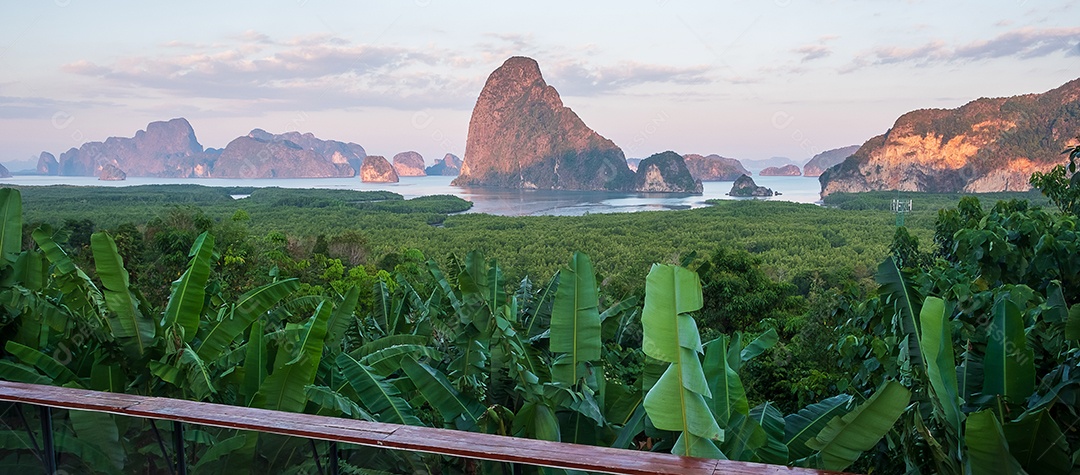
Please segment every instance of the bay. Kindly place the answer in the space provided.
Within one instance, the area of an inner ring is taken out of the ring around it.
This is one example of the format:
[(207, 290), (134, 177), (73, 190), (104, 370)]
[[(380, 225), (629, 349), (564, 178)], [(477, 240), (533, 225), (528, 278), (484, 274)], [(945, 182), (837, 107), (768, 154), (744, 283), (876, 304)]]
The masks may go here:
[(101, 181), (94, 177), (18, 175), (0, 180), (0, 184), (27, 186), (67, 185), (82, 186), (127, 186), (161, 184), (194, 184), (224, 187), (275, 187), (301, 189), (345, 189), (363, 191), (385, 190), (402, 195), (406, 199), (431, 195), (453, 195), (472, 202), (474, 207), (468, 212), (510, 216), (535, 215), (583, 215), (587, 214), (700, 208), (706, 206), (709, 199), (738, 200), (751, 199), (805, 203), (820, 203), (819, 188), (818, 178), (779, 176), (753, 176), (757, 184), (778, 191), (781, 195), (768, 198), (735, 198), (726, 195), (734, 182), (704, 182), (702, 195), (662, 193), (630, 193), (586, 191), (511, 190), (482, 188), (465, 188), (451, 185), (452, 176), (402, 177), (398, 183), (365, 183), (356, 178), (240, 179), (214, 178), (202, 179), (180, 178), (131, 177), (122, 181)]

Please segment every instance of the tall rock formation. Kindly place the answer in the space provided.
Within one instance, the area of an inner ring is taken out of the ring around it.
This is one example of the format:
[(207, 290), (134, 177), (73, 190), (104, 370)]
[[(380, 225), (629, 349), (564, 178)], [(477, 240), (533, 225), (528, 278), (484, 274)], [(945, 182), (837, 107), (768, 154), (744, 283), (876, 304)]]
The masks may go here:
[(38, 173), (45, 175), (57, 175), (59, 172), (59, 164), (55, 156), (48, 152), (42, 151), (38, 159), (37, 168)]
[(207, 176), (218, 178), (302, 178), (353, 177), (366, 154), (360, 145), (318, 139), (311, 133), (288, 132), (283, 134), (271, 134), (261, 129), (254, 129), (246, 136), (236, 138), (223, 149), (214, 163), (207, 167)]
[(360, 177), (363, 182), (387, 182), (394, 183), (399, 182), (399, 177), (391, 163), (382, 156), (373, 155), (369, 155), (364, 158), (360, 172)]
[(727, 195), (737, 197), (771, 197), (775, 195), (774, 191), (766, 187), (756, 185), (752, 178), (747, 175), (743, 175), (734, 181), (732, 188)]
[(12, 176), (9, 170), (2, 164), (0, 164), (0, 178), (7, 178), (12, 177)]
[(900, 117), (889, 131), (869, 140), (841, 164), (827, 170), (819, 177), (823, 196), (836, 192), (857, 192), (875, 190), (958, 192), (1024, 191), (1030, 189), (1028, 180), (1032, 172), (1047, 170), (1065, 161), (1060, 151), (1080, 133), (1080, 78), (1045, 93), (1002, 98), (978, 99), (956, 109), (929, 109), (910, 112)]
[(438, 161), (432, 166), (425, 169), (426, 175), (433, 176), (459, 176), (462, 165), (462, 160), (454, 154), (448, 153), (442, 159)]
[(683, 156), (687, 167), (694, 178), (703, 181), (733, 181), (743, 174), (749, 175), (750, 173), (738, 159), (724, 157), (714, 154), (704, 156), (697, 154), (687, 154)]
[[(190, 124), (183, 117), (165, 121), (151, 122), (144, 131), (140, 130), (132, 138), (111, 137), (102, 142), (87, 142), (77, 149), (73, 148), (61, 154), (56, 165), (56, 174), (72, 176), (99, 176), (105, 164), (113, 164), (135, 176), (180, 177), (206, 176), (195, 173), (196, 165), (211, 159), (197, 140)], [(51, 172), (50, 158), (44, 154), (39, 159), (39, 171)]]
[(633, 185), (633, 173), (628, 169), (622, 150), (612, 142), (592, 130), (570, 109), (564, 106), (556, 90), (545, 83), (536, 60), (524, 57), (511, 57), (489, 76), (478, 98), (470, 120), (464, 164), (453, 184), (463, 186), (561, 190), (629, 190)]
[(182, 117), (165, 122), (153, 122), (130, 138), (111, 137), (103, 142), (89, 142), (61, 154), (59, 159), (47, 152), (42, 152), (37, 165), (38, 172), (47, 175), (82, 176), (100, 176), (104, 166), (110, 163), (131, 176), (169, 177), (264, 178), (336, 177), (350, 177), (356, 174), (366, 153), (361, 145), (330, 140), (320, 140), (310, 133), (289, 132), (277, 135), (255, 128), (248, 135), (235, 139), (223, 150), (204, 148), (198, 143), (191, 125)]
[(858, 144), (849, 146), (828, 150), (815, 155), (803, 166), (803, 176), (810, 177), (818, 177), (827, 169), (839, 164), (858, 150)]
[(703, 187), (701, 180), (695, 179), (688, 169), (682, 157), (674, 152), (668, 151), (661, 153), (655, 154), (641, 161), (638, 166), (634, 184), (635, 191), (646, 192), (679, 192), (702, 193)]
[(789, 164), (781, 167), (769, 167), (762, 169), (758, 174), (762, 176), (801, 176), (802, 174), (798, 166), (793, 164)]
[(407, 151), (396, 154), (393, 158), (393, 166), (398, 176), (426, 176), (424, 159), (418, 152), (412, 151)]

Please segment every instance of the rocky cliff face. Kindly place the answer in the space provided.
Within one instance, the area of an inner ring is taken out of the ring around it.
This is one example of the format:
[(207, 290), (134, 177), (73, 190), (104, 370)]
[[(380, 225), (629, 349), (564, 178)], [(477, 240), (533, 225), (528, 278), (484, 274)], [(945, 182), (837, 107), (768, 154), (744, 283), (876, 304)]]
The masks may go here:
[(360, 177), (363, 182), (386, 182), (395, 183), (399, 181), (399, 177), (391, 163), (382, 156), (372, 155), (368, 155), (363, 160), (360, 173)]
[(0, 164), (0, 178), (8, 178), (12, 176), (9, 170), (2, 164)]
[(789, 164), (782, 167), (768, 167), (760, 171), (759, 175), (764, 176), (801, 176), (802, 174), (798, 166)]
[(462, 160), (454, 154), (448, 153), (439, 161), (437, 161), (433, 166), (425, 168), (425, 174), (431, 176), (459, 176), (462, 165)]
[(207, 176), (219, 178), (302, 178), (353, 177), (366, 154), (359, 145), (318, 139), (309, 133), (290, 132), (283, 134), (271, 134), (261, 129), (254, 129), (248, 135), (232, 140), (221, 152), (215, 162), (206, 164)]
[(633, 185), (633, 176), (626, 164), (623, 152), (612, 142), (592, 130), (571, 110), (564, 106), (556, 90), (545, 82), (536, 61), (523, 57), (512, 57), (490, 75), (476, 102), (470, 121), (464, 162), (460, 174), (453, 183), (460, 186), (481, 186), (506, 188), (582, 190), (629, 190)]
[(393, 158), (393, 167), (399, 176), (426, 176), (424, 159), (418, 152), (412, 151), (397, 153)]
[(902, 115), (889, 131), (866, 142), (850, 157), (840, 164), (825, 171), (819, 178), (823, 196), (836, 192), (857, 192), (875, 190), (958, 192), (1024, 191), (1030, 189), (1028, 180), (1032, 172), (1047, 170), (1063, 162), (1061, 151), (1071, 139), (1080, 134), (1080, 78), (1048, 92), (1003, 98), (979, 99), (956, 109), (918, 110)]
[(703, 181), (732, 181), (745, 174), (749, 175), (750, 173), (738, 159), (724, 157), (714, 154), (704, 156), (697, 154), (688, 154), (683, 156), (687, 167), (694, 178)]
[(355, 175), (366, 153), (360, 145), (329, 140), (321, 140), (309, 133), (290, 132), (276, 135), (256, 128), (246, 136), (235, 139), (224, 150), (205, 149), (199, 144), (189, 123), (183, 117), (165, 122), (153, 122), (130, 138), (111, 137), (103, 142), (89, 142), (60, 155), (59, 159), (44, 151), (38, 159), (38, 172), (49, 175), (100, 176), (105, 165), (111, 164), (133, 176), (247, 178), (349, 177)]
[(282, 134), (271, 134), (259, 129), (254, 129), (248, 135), (266, 141), (288, 141), (298, 145), (304, 149), (312, 151), (321, 156), (326, 160), (338, 165), (346, 163), (355, 171), (359, 170), (366, 153), (365, 149), (358, 144), (350, 142), (346, 143), (334, 140), (323, 140), (318, 138), (311, 133), (300, 133), (296, 131), (287, 132)]
[(749, 175), (741, 175), (733, 184), (733, 186), (728, 195), (736, 197), (773, 197), (775, 193), (769, 188), (757, 185)]
[(144, 131), (140, 130), (132, 138), (111, 137), (102, 142), (89, 142), (61, 154), (54, 168), (46, 153), (39, 158), (38, 170), (51, 174), (79, 176), (99, 176), (105, 164), (113, 164), (138, 176), (175, 177), (187, 177), (198, 176), (195, 171), (196, 165), (212, 159), (198, 142), (189, 123), (183, 117), (163, 122), (151, 122)]
[(827, 169), (839, 164), (858, 150), (858, 144), (845, 147), (829, 150), (820, 153), (811, 158), (803, 167), (803, 176), (810, 177), (818, 177)]
[(55, 156), (48, 152), (42, 151), (38, 159), (37, 168), (38, 173), (45, 175), (57, 175), (59, 172), (59, 164)]
[(104, 164), (98, 178), (101, 181), (121, 181), (126, 180), (127, 174), (122, 170), (113, 164)]
[(644, 192), (687, 192), (700, 194), (703, 190), (702, 181), (694, 178), (688, 169), (682, 157), (674, 152), (668, 151), (659, 154), (655, 154), (641, 161), (638, 166), (634, 186), (635, 191)]

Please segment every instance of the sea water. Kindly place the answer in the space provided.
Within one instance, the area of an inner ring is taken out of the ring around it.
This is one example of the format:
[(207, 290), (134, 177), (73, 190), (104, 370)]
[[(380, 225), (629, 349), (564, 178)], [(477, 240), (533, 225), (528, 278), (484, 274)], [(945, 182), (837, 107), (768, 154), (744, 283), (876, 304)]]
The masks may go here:
[(160, 184), (197, 184), (207, 186), (236, 187), (262, 187), (340, 189), (367, 191), (385, 190), (402, 195), (406, 199), (431, 195), (454, 195), (474, 203), (470, 212), (510, 216), (533, 215), (583, 215), (593, 213), (631, 212), (651, 210), (691, 209), (707, 206), (706, 200), (752, 199), (806, 203), (820, 203), (819, 184), (816, 177), (762, 176), (753, 177), (757, 185), (768, 187), (782, 194), (768, 198), (736, 198), (725, 195), (732, 187), (732, 181), (704, 182), (702, 195), (667, 193), (629, 193), (586, 191), (511, 190), (478, 188), (465, 188), (451, 185), (452, 176), (401, 177), (399, 183), (365, 183), (356, 178), (233, 179), (219, 178), (196, 179), (178, 178), (130, 177), (122, 181), (101, 181), (94, 177), (20, 175), (1, 179), (0, 184), (27, 186), (65, 185), (86, 186), (126, 186)]

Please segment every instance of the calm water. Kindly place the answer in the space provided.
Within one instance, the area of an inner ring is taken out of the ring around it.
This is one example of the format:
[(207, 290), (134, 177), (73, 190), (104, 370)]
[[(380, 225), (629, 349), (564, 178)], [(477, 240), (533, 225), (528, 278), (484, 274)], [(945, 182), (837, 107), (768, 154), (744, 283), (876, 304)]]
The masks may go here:
[[(269, 179), (197, 179), (130, 177), (124, 181), (100, 181), (93, 177), (65, 177), (24, 175), (0, 179), (0, 183), (33, 186), (55, 185), (60, 184), (84, 186), (127, 186), (153, 184), (198, 184), (208, 186), (241, 186), (334, 189), (347, 189), (364, 191), (385, 190), (400, 194), (407, 199), (425, 195), (448, 194), (458, 196), (474, 203), (473, 212), (512, 216), (525, 215), (582, 215), (590, 213), (632, 212), (650, 210), (702, 208), (708, 199), (745, 199), (726, 196), (733, 182), (704, 182), (703, 195), (672, 194), (515, 190), (499, 190), (455, 187), (451, 185), (452, 177), (435, 176), (425, 177), (402, 177), (400, 183), (363, 183), (357, 178)], [(765, 177), (755, 176), (756, 184), (781, 192), (781, 196), (764, 199), (805, 203), (820, 202), (818, 178), (796, 177)]]

